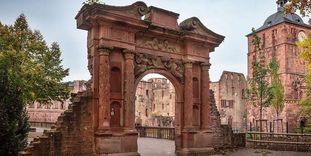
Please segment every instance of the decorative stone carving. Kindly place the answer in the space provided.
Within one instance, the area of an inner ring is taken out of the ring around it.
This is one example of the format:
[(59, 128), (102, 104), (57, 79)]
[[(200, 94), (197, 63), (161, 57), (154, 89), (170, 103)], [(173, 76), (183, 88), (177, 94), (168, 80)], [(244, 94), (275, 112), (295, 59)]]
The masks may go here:
[(138, 46), (151, 49), (165, 51), (173, 53), (176, 53), (180, 51), (175, 47), (170, 45), (168, 40), (163, 40), (155, 38), (154, 38), (151, 40), (138, 41), (137, 44)]
[(184, 31), (188, 32), (192, 32), (198, 34), (208, 37), (209, 40), (212, 41), (216, 43), (221, 43), (223, 41), (224, 37), (224, 36), (217, 34), (204, 26), (200, 20), (196, 17), (192, 17), (185, 20), (179, 24), (179, 28)]
[(149, 9), (147, 5), (143, 2), (136, 2), (131, 5), (127, 6), (118, 6), (102, 5), (106, 8), (105, 9), (110, 11), (115, 12), (115, 13), (137, 18), (140, 19), (140, 18), (148, 13), (149, 13)]
[(167, 70), (173, 75), (181, 82), (183, 82), (184, 78), (183, 76), (184, 74), (184, 67), (181, 61), (177, 61), (172, 59), (170, 59), (144, 54), (139, 53), (135, 55), (135, 77), (137, 77), (144, 72), (150, 69), (162, 69)]

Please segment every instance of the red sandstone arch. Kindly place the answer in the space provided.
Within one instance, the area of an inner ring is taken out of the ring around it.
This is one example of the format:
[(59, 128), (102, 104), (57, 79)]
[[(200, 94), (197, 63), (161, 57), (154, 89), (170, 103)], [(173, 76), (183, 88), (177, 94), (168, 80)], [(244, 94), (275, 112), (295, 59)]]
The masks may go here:
[[(178, 79), (171, 74), (171, 73), (166, 70), (160, 69), (152, 69), (148, 70), (139, 75), (135, 80), (135, 87), (136, 89), (138, 84), (144, 76), (154, 73), (159, 74), (165, 77), (173, 84), (175, 91), (176, 94), (175, 95), (176, 100), (175, 101), (175, 115), (174, 113), (175, 119), (175, 134), (180, 135), (181, 133), (181, 115), (182, 109), (181, 105), (183, 102), (183, 84), (180, 83)], [(181, 146), (181, 140), (179, 139), (175, 139), (175, 149), (179, 149)]]
[[(176, 152), (182, 155), (201, 153), (208, 153), (213, 145), (220, 144), (212, 140), (218, 135), (215, 129), (220, 128), (220, 124), (213, 124), (211, 116), (212, 110), (210, 105), (209, 90), (209, 53), (213, 51), (223, 41), (224, 37), (215, 33), (204, 26), (197, 17), (192, 17), (178, 24), (177, 21), (179, 14), (155, 7), (148, 7), (144, 2), (137, 2), (132, 5), (121, 7), (97, 4), (89, 5), (84, 5), (76, 17), (78, 28), (83, 29), (88, 31), (88, 55), (89, 69), (92, 76), (91, 81), (93, 96), (93, 117), (96, 154), (117, 154), (138, 155), (137, 150), (137, 133), (134, 126), (135, 119), (135, 93), (136, 87), (141, 78), (149, 73), (158, 73), (168, 78), (174, 86), (176, 91), (176, 103), (175, 107), (176, 111), (176, 135), (175, 140), (176, 144)], [(117, 122), (114, 116), (111, 116), (111, 110), (117, 105), (112, 105), (112, 101), (117, 101), (120, 105), (120, 128), (117, 132), (112, 128)]]

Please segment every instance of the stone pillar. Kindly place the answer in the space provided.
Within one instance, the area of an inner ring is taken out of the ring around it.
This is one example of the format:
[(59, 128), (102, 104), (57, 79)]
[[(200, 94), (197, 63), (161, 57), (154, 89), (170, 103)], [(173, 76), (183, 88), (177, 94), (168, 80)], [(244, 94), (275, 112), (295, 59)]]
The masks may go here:
[(124, 54), (125, 61), (124, 66), (124, 112), (124, 125), (126, 129), (130, 130), (134, 130), (135, 128), (135, 98), (134, 100), (135, 94), (135, 84), (134, 65), (134, 53), (131, 51), (127, 50), (123, 50)]
[(193, 127), (192, 119), (193, 117), (193, 73), (192, 62), (187, 61), (187, 62), (184, 63), (184, 76), (185, 80), (184, 91), (184, 111), (183, 109), (184, 117), (184, 129), (192, 129)]
[(208, 129), (209, 125), (210, 111), (209, 94), (210, 82), (209, 78), (209, 74), (210, 64), (208, 63), (202, 63), (201, 66), (201, 95), (202, 99), (201, 110), (201, 129)]
[(98, 105), (98, 129), (103, 130), (109, 129), (110, 127), (110, 83), (109, 78), (110, 72), (110, 68), (109, 53), (111, 52), (112, 48), (106, 47), (100, 47), (99, 49), (98, 47), (99, 65), (98, 84), (99, 84), (98, 93), (98, 100), (99, 98)]

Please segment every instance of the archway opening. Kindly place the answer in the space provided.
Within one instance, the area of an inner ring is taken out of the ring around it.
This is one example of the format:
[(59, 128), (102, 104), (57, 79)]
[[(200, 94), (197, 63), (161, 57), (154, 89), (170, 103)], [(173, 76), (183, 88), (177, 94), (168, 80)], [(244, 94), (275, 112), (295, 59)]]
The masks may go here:
[[(175, 145), (174, 138), (175, 140), (176, 110), (175, 106), (177, 101), (176, 91), (175, 87), (171, 81), (166, 77), (162, 75), (154, 73), (150, 73), (139, 79), (139, 83), (136, 83), (135, 116), (135, 125), (137, 129), (139, 134), (138, 143), (138, 152), (142, 155), (147, 155), (151, 154), (150, 151), (155, 152), (159, 155), (171, 155), (175, 153)], [(148, 151), (144, 149), (149, 149)]]

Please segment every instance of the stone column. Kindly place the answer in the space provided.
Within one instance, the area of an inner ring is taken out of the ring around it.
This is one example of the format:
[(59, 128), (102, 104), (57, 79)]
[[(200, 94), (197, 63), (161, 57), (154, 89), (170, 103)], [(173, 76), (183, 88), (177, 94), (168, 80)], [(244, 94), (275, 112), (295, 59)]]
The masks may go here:
[(193, 74), (192, 70), (193, 70), (192, 62), (188, 61), (184, 63), (184, 76), (185, 80), (184, 91), (184, 111), (183, 109), (184, 117), (184, 129), (192, 129), (193, 127), (192, 119), (193, 117)]
[(130, 130), (134, 130), (135, 128), (135, 84), (134, 65), (134, 55), (133, 51), (127, 50), (123, 50), (125, 60), (124, 67), (124, 111), (124, 125), (126, 129)]
[(99, 87), (98, 88), (98, 98), (99, 100), (98, 105), (99, 103), (98, 112), (98, 123), (99, 121), (98, 128), (101, 130), (105, 130), (110, 128), (110, 83), (109, 78), (110, 72), (110, 68), (109, 53), (111, 52), (112, 48), (108, 47), (101, 47), (96, 51), (98, 52), (99, 60), (99, 66), (98, 83)]
[(204, 129), (208, 129), (209, 123), (210, 110), (209, 95), (209, 89), (210, 85), (209, 84), (210, 82), (209, 78), (209, 74), (210, 64), (208, 63), (202, 63), (201, 66), (201, 95), (202, 99), (201, 110), (201, 128)]

